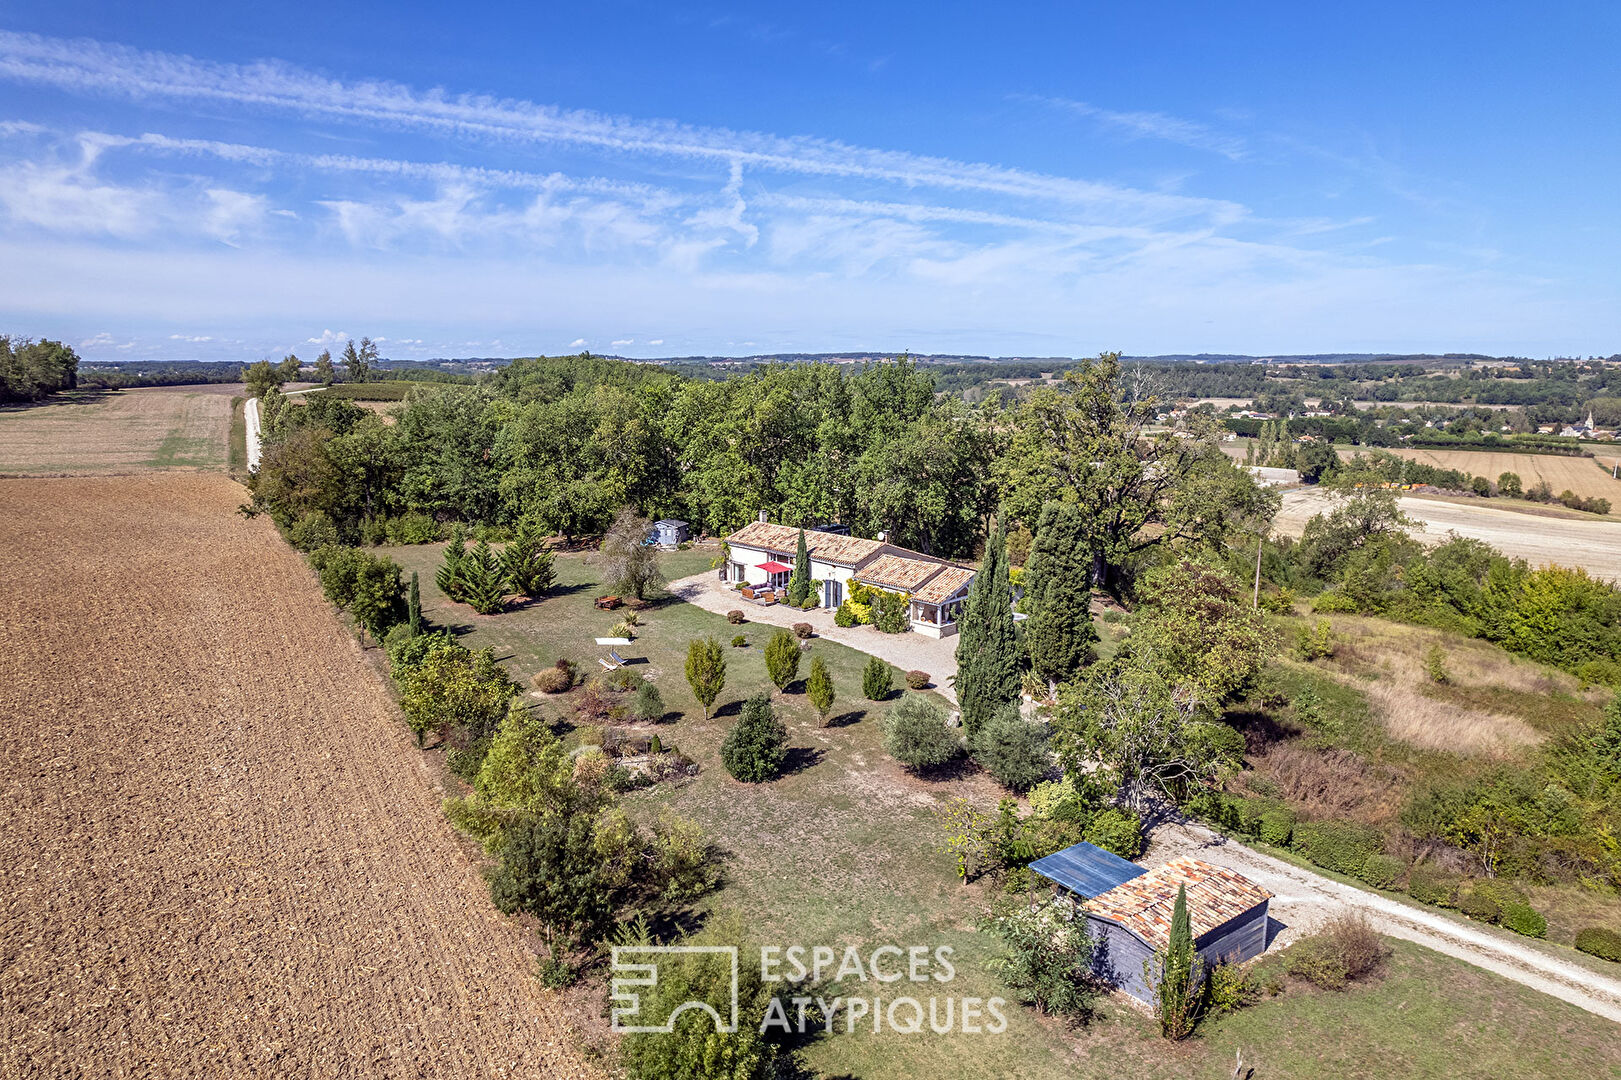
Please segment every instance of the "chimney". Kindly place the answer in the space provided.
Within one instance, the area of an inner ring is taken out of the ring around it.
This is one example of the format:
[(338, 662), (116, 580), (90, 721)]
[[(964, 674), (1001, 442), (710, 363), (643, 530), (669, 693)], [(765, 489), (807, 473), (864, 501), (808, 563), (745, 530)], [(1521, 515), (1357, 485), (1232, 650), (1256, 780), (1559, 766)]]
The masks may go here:
[(765, 524), (768, 520), (768, 514), (766, 510), (763, 509), (758, 512), (758, 521)]

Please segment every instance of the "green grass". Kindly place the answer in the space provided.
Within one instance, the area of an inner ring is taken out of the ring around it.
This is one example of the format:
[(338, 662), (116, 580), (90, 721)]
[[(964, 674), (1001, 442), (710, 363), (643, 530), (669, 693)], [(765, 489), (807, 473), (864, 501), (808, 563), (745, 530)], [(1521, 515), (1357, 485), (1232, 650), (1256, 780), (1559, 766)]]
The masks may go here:
[[(990, 810), (1003, 791), (980, 774), (925, 781), (905, 774), (880, 748), (876, 706), (859, 694), (862, 653), (816, 638), (810, 654), (827, 660), (838, 690), (834, 726), (821, 727), (798, 686), (773, 698), (786, 721), (795, 753), (790, 774), (772, 783), (746, 786), (729, 778), (717, 750), (742, 698), (769, 689), (761, 647), (774, 628), (752, 623), (733, 628), (724, 618), (683, 603), (663, 603), (646, 610), (636, 643), (621, 652), (659, 686), (676, 719), (659, 726), (660, 739), (689, 753), (704, 769), (693, 782), (627, 795), (627, 809), (646, 817), (665, 803), (700, 821), (727, 851), (725, 885), (695, 912), (737, 910), (757, 944), (859, 946), (865, 954), (881, 944), (952, 946), (957, 977), (934, 992), (955, 998), (1008, 995), (983, 965), (997, 949), (974, 925), (990, 900), (985, 882), (962, 886), (936, 845), (940, 833), (931, 810), (959, 794)], [(1077, 1028), (1010, 1003), (1003, 1035), (873, 1034), (869, 1026), (811, 1039), (799, 1053), (812, 1074), (906, 1080), (956, 1076), (1083, 1077), (1228, 1077), (1235, 1047), (1263, 1067), (1260, 1076), (1364, 1077), (1373, 1061), (1384, 1075), (1488, 1076), (1521, 1075), (1611, 1076), (1621, 1065), (1613, 1025), (1542, 995), (1417, 947), (1399, 944), (1387, 979), (1337, 995), (1295, 987), (1247, 1012), (1211, 1023), (1192, 1041), (1175, 1047), (1162, 1042), (1150, 1017), (1117, 1001), (1106, 1001), (1090, 1024)], [(432, 583), (441, 545), (384, 550), (420, 575), (426, 618), (455, 629), (469, 646), (492, 646), (520, 681), (565, 654), (592, 672), (601, 650), (590, 639), (606, 635), (621, 613), (595, 611), (591, 601), (603, 591), (585, 556), (558, 556), (559, 593), (536, 604), (489, 618), (445, 601)], [(682, 674), (687, 640), (712, 634), (727, 643), (739, 631), (751, 639), (748, 650), (727, 647), (728, 679), (716, 716), (705, 721)], [(660, 556), (670, 579), (707, 570), (713, 553), (699, 548)], [(905, 990), (851, 982), (846, 995), (889, 998)], [(538, 702), (541, 712), (565, 720), (573, 694)], [(1522, 1031), (1545, 1031), (1557, 1036), (1527, 1049)]]
[(317, 390), (306, 396), (313, 397), (322, 394), (354, 401), (403, 401), (412, 387), (458, 385), (397, 380), (359, 383), (339, 383), (325, 389)]
[(244, 411), (245, 397), (238, 396), (232, 398), (232, 415), (229, 440), (228, 469), (234, 472), (245, 472), (247, 467), (246, 426)]
[(195, 466), (207, 466), (216, 462), (214, 440), (206, 436), (189, 436), (174, 431), (167, 434), (146, 465), (156, 468)]

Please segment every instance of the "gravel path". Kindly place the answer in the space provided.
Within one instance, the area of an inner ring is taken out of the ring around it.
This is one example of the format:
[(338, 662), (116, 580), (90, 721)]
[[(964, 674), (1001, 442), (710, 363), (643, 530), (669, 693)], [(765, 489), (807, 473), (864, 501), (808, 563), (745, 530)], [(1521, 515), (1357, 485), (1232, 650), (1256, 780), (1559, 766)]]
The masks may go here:
[(1198, 825), (1165, 823), (1154, 830), (1150, 847), (1141, 862), (1153, 866), (1187, 854), (1239, 872), (1275, 893), (1270, 909), (1272, 917), (1285, 925), (1278, 936), (1284, 944), (1314, 930), (1325, 918), (1348, 907), (1361, 910), (1379, 931), (1463, 960), (1621, 1024), (1621, 979), (1603, 976), (1577, 963), (1565, 960), (1504, 931), (1467, 924), (1324, 877), (1226, 839)]
[(534, 977), (535, 936), (493, 909), (486, 886), (442, 815), (438, 789), (395, 714), (383, 682), (329, 608), (300, 558), (263, 518), (249, 522), (235, 512), (244, 490), (216, 472), (115, 478), (0, 480), (0, 715), (10, 718), (0, 758), (0, 1077), (580, 1077), (595, 1073), (578, 1055), (560, 1007)]
[(749, 621), (788, 628), (797, 622), (810, 623), (818, 636), (884, 659), (902, 671), (921, 670), (930, 674), (936, 692), (954, 703), (957, 699), (949, 681), (958, 671), (955, 657), (956, 637), (937, 639), (918, 633), (884, 634), (869, 626), (842, 628), (835, 624), (832, 611), (816, 609), (807, 612), (781, 605), (761, 606), (746, 600), (719, 580), (714, 570), (674, 581), (669, 587), (672, 595), (712, 612), (723, 614), (731, 610), (742, 610)]

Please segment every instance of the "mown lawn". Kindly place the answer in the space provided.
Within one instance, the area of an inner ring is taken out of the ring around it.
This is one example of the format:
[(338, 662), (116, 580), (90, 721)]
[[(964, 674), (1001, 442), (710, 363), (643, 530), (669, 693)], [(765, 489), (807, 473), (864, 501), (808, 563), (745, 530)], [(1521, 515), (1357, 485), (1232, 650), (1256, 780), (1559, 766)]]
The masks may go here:
[[(756, 944), (858, 946), (865, 955), (881, 944), (952, 946), (957, 976), (948, 984), (923, 991), (957, 999), (1007, 994), (984, 966), (996, 943), (975, 927), (990, 898), (984, 883), (961, 886), (937, 844), (941, 833), (931, 811), (958, 794), (990, 811), (1003, 791), (969, 769), (945, 779), (921, 780), (904, 773), (882, 750), (877, 721), (883, 706), (860, 696), (861, 652), (815, 638), (810, 655), (826, 658), (839, 693), (831, 726), (821, 726), (798, 685), (779, 695), (769, 686), (761, 649), (772, 628), (754, 624), (732, 627), (724, 618), (683, 603), (662, 601), (643, 612), (636, 644), (619, 651), (660, 688), (670, 714), (658, 733), (701, 763), (701, 776), (681, 786), (634, 793), (625, 800), (633, 812), (651, 816), (662, 802), (700, 821), (728, 852), (726, 884), (691, 915), (736, 910)], [(869, 1024), (808, 1040), (799, 1051), (812, 1076), (909, 1079), (944, 1077), (1228, 1077), (1237, 1046), (1264, 1076), (1368, 1076), (1621, 1075), (1621, 1053), (1614, 1026), (1555, 1000), (1417, 947), (1399, 944), (1387, 979), (1340, 995), (1295, 988), (1246, 1012), (1211, 1024), (1194, 1040), (1175, 1047), (1162, 1042), (1150, 1017), (1112, 1000), (1085, 1026), (1075, 1027), (1009, 1003), (1004, 1034), (873, 1034)], [(455, 629), (471, 647), (492, 646), (520, 681), (564, 654), (590, 672), (604, 653), (591, 638), (607, 635), (620, 613), (594, 610), (599, 579), (584, 555), (558, 556), (559, 594), (521, 609), (485, 618), (444, 600), (432, 583), (439, 546), (387, 549), (408, 570), (418, 570), (427, 619)], [(787, 724), (793, 751), (788, 774), (773, 783), (747, 786), (731, 779), (719, 762), (718, 747), (743, 698), (769, 689)], [(687, 641), (712, 634), (727, 643), (739, 631), (750, 639), (748, 649), (728, 648), (728, 681), (713, 718), (705, 720), (683, 677)], [(697, 549), (663, 556), (670, 579), (706, 570), (713, 553)], [(906, 990), (851, 982), (841, 989), (848, 995), (889, 998)], [(574, 695), (537, 701), (539, 711), (566, 722)], [(1523, 1046), (1525, 1029), (1558, 1034), (1534, 1047)]]

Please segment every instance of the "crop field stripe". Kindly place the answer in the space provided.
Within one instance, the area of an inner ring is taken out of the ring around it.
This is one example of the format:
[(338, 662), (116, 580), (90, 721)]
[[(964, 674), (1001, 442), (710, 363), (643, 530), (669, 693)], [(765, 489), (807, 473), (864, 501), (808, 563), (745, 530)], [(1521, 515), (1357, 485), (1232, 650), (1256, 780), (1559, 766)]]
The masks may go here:
[(0, 1075), (275, 1075), (586, 1076), (556, 1007), (533, 977), (532, 937), (493, 910), (484, 885), (439, 812), (437, 793), (397, 722), (380, 681), (328, 610), (298, 559), (266, 523), (233, 515), (243, 491), (219, 474), (172, 474), (132, 479), (0, 480), (0, 542), (11, 557), (0, 571), (0, 706), (14, 722), (0, 749), (6, 797), (0, 811), (0, 998)]

